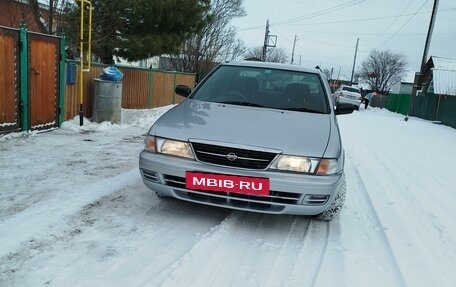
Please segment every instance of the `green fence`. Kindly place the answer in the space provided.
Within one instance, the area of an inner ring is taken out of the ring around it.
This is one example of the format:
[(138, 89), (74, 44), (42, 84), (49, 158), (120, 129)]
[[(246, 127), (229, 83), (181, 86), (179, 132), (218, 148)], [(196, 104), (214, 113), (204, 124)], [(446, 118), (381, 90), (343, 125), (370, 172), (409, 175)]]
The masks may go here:
[(442, 96), (436, 95), (432, 93), (422, 93), (417, 96), (415, 102), (414, 107), (414, 111), (413, 115), (421, 118), (433, 121), (439, 121), (443, 124), (456, 128), (456, 96)]
[(440, 99), (440, 103), (438, 103), (438, 108), (436, 114), (436, 120), (441, 122), (446, 125), (456, 128), (456, 96), (441, 96)]
[(393, 112), (400, 113), (404, 115), (407, 115), (409, 111), (409, 107), (411, 95), (407, 94), (394, 94), (390, 93), (388, 97), (388, 100), (386, 106), (387, 109)]
[[(441, 96), (430, 93), (420, 93), (415, 97), (413, 112), (413, 116), (433, 121), (439, 121), (443, 124), (456, 128), (456, 96)], [(387, 109), (393, 112), (400, 113), (404, 115), (408, 115), (411, 95), (403, 94), (389, 94), (388, 100), (386, 106)]]
[(425, 119), (433, 121), (436, 120), (436, 113), (438, 96), (437, 96), (432, 93), (419, 93), (416, 97), (415, 99), (413, 112), (413, 116), (419, 117)]

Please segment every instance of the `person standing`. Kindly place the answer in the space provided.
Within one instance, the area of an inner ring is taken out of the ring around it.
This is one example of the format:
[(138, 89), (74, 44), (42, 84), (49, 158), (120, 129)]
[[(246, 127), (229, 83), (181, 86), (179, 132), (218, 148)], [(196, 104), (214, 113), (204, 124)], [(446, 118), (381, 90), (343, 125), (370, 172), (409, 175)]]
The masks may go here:
[(376, 94), (376, 91), (374, 91), (371, 93), (366, 94), (365, 98), (364, 96), (364, 102), (365, 108), (366, 110), (368, 106), (370, 101), (371, 101), (372, 97), (376, 96), (377, 92)]

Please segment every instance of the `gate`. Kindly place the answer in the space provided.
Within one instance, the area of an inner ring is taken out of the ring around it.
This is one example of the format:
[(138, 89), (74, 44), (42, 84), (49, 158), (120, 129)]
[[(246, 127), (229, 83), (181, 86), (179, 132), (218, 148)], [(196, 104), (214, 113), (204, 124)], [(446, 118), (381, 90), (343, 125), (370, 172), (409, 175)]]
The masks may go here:
[(15, 131), (20, 130), (19, 100), (20, 96), (18, 80), (19, 78), (19, 52), (17, 43), (19, 42), (19, 30), (0, 27), (0, 133)]
[(60, 38), (29, 32), (28, 37), (28, 50), (29, 62), (28, 70), (29, 88), (29, 130), (40, 130), (53, 128), (59, 126), (59, 70)]

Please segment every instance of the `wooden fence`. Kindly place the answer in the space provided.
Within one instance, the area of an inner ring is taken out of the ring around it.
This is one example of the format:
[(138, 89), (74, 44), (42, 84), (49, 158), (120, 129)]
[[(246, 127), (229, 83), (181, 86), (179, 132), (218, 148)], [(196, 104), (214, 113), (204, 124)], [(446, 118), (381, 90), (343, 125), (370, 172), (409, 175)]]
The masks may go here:
[[(118, 66), (119, 70), (124, 74), (122, 81), (122, 108), (131, 109), (144, 109), (163, 106), (180, 102), (184, 99), (173, 92), (176, 85), (181, 84), (189, 86), (193, 89), (195, 85), (195, 74), (191, 74), (175, 72), (168, 72), (149, 69)], [(79, 84), (79, 66), (77, 62), (68, 61), (66, 66), (67, 76), (67, 80), (65, 86), (65, 120), (71, 119), (79, 114), (80, 105)], [(84, 116), (88, 117), (92, 117), (93, 106), (94, 78), (98, 78), (102, 71), (107, 65), (94, 64), (91, 68), (90, 72), (83, 73), (83, 104)], [(75, 77), (73, 84), (70, 78), (73, 76)]]
[(19, 31), (17, 30), (2, 28), (0, 25), (0, 108), (0, 132), (15, 131), (20, 129), (19, 124), (20, 119), (19, 112), (19, 103), (20, 91), (18, 83), (19, 67), (18, 47)]

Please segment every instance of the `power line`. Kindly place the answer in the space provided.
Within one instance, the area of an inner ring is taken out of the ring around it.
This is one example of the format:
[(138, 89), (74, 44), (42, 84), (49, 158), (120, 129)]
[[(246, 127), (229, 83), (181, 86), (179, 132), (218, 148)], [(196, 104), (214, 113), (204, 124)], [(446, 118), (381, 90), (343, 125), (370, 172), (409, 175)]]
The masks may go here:
[[(386, 16), (373, 17), (357, 19), (345, 20), (333, 21), (323, 22), (319, 22), (305, 23), (294, 25), (297, 26), (313, 26), (317, 25), (334, 24), (347, 23), (364, 22), (368, 22), (374, 20), (379, 20), (395, 18), (400, 17), (404, 17), (414, 15), (414, 16), (422, 14), (429, 14), (433, 12), (431, 11), (422, 11), (424, 12), (412, 13), (402, 14)], [(455, 8), (450, 8), (442, 9), (438, 11), (439, 13), (443, 12), (452, 11), (456, 10), (456, 6)]]
[(389, 30), (397, 21), (400, 17), (402, 17), (403, 14), (404, 16), (405, 11), (409, 8), (414, 1), (415, 0), (411, 0), (403, 10), (401, 11), (400, 16), (399, 15), (396, 19), (395, 17), (393, 21), (390, 25), (387, 25), (389, 26), (382, 31), (385, 32)]
[[(312, 39), (305, 38), (299, 37), (300, 40), (304, 40), (308, 42), (311, 42), (324, 45), (330, 46), (334, 46), (334, 43), (330, 43), (316, 40)], [(280, 32), (275, 28), (273, 27), (269, 27), (277, 33), (281, 35), (284, 38), (290, 42), (293, 42), (293, 40), (291, 40), (285, 36), (285, 35)], [(342, 47), (352, 49), (354, 48), (354, 46), (344, 45), (337, 44), (337, 47)]]
[[(357, 19), (342, 20), (334, 21), (321, 22), (303, 23), (292, 25), (295, 26), (313, 26), (318, 25), (335, 24), (348, 23), (365, 22), (388, 19), (404, 17), (414, 15), (430, 14), (432, 11), (427, 10), (429, 11), (424, 11), (416, 13), (412, 13), (392, 15), (386, 16), (372, 17)], [(246, 31), (250, 30), (263, 29), (264, 25), (255, 26), (243, 28), (238, 29), (237, 31)], [(439, 13), (454, 11), (456, 10), (456, 7), (452, 8), (447, 8), (438, 10)], [(275, 24), (277, 23), (272, 23)]]
[(318, 11), (311, 13), (302, 16), (289, 19), (272, 23), (272, 25), (283, 25), (301, 21), (317, 17), (323, 15), (338, 11), (361, 3), (367, 1), (365, 0), (355, 0), (351, 1)]
[[(280, 25), (292, 23), (300, 21), (305, 20), (319, 16), (337, 11), (366, 1), (367, 0), (353, 0), (348, 2), (324, 9), (302, 16), (287, 19), (273, 23), (270, 24), (273, 25)], [(263, 28), (263, 26), (252, 26), (254, 27), (249, 27), (240, 29), (237, 31), (242, 31), (253, 30), (261, 28)]]
[(373, 49), (376, 49), (382, 46), (392, 39), (393, 38), (409, 23), (418, 13), (429, 1), (430, 0), (425, 0), (425, 1), (418, 9), (414, 14), (412, 14), (410, 18), (394, 33), (383, 42), (375, 48)]

